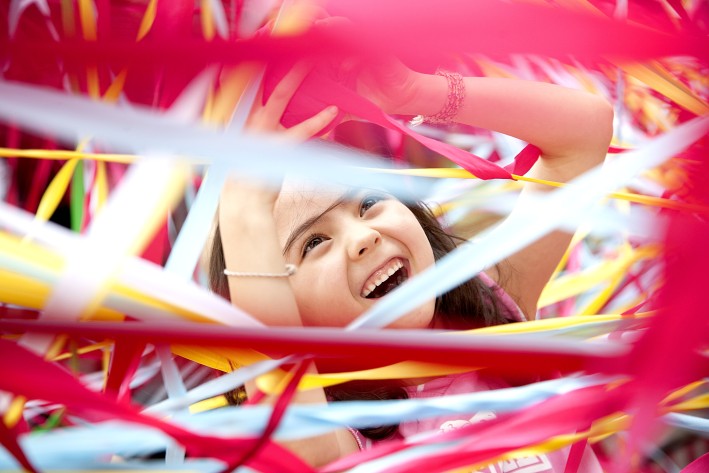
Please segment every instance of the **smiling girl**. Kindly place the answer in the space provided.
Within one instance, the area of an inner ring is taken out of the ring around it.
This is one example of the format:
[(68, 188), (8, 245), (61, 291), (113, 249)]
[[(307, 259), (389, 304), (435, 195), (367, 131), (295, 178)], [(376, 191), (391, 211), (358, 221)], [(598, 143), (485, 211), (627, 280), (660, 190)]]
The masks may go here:
[[(447, 234), (423, 204), (406, 204), (386, 192), (368, 189), (324, 188), (287, 179), (279, 191), (232, 178), (223, 189), (219, 211), (219, 223), (210, 254), (210, 281), (213, 289), (266, 324), (276, 326), (328, 326), (343, 327), (402, 284), (434, 265), (437, 259), (454, 249), (458, 240)], [(425, 122), (456, 122), (502, 132), (538, 146), (542, 154), (527, 176), (564, 182), (603, 162), (612, 134), (612, 108), (605, 100), (587, 93), (543, 83), (502, 79), (464, 77), (448, 72), (433, 75), (419, 74), (398, 63), (360, 73), (357, 90), (388, 113), (400, 115), (422, 115)], [(430, 300), (392, 324), (391, 328), (469, 328), (534, 319), (539, 296), (570, 241), (569, 233), (553, 232), (436, 300)], [(248, 124), (253, 130), (280, 131), (296, 139), (308, 139), (332, 121), (338, 112), (332, 106), (292, 128), (283, 131), (279, 121), (288, 102), (308, 70), (297, 66), (280, 82), (264, 105), (258, 99)], [(360, 432), (343, 431), (287, 445), (311, 464), (321, 465), (361, 448), (367, 440)], [(502, 387), (504, 383), (468, 373), (393, 389), (383, 386), (387, 398), (441, 395)], [(398, 426), (375, 433), (365, 432), (370, 439), (407, 436), (430, 428), (448, 429), (471, 420), (441, 419)], [(538, 458), (540, 471), (563, 471), (563, 460), (551, 457)], [(313, 390), (298, 394), (297, 402), (326, 402), (325, 392)], [(359, 395), (340, 391), (331, 393), (331, 399), (355, 398)], [(541, 189), (527, 184), (519, 200)], [(487, 412), (475, 421), (495, 416)]]

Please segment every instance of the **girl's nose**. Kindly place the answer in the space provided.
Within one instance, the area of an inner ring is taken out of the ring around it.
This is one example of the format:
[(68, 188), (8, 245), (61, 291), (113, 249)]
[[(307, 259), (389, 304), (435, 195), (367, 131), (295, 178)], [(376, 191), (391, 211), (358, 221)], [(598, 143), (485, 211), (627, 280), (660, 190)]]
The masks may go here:
[(354, 260), (361, 258), (372, 251), (377, 246), (381, 243), (381, 235), (377, 230), (365, 225), (355, 225), (349, 230), (352, 231), (348, 251), (349, 257)]

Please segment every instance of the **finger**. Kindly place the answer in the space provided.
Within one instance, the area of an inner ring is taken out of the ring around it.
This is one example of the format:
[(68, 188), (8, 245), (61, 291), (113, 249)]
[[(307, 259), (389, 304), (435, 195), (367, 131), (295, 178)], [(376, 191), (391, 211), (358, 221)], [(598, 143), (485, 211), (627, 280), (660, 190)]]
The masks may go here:
[(281, 117), (287, 105), (306, 76), (311, 71), (312, 65), (302, 62), (293, 67), (274, 88), (266, 103), (263, 107), (268, 115)]
[(337, 117), (338, 109), (335, 105), (329, 106), (310, 118), (309, 118), (285, 131), (285, 134), (290, 138), (302, 141), (312, 137), (332, 122)]

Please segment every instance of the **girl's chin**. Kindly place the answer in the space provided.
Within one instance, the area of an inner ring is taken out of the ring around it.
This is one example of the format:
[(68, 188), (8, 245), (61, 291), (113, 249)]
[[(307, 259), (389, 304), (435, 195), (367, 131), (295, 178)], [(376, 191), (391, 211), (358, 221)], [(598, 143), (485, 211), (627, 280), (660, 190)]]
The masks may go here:
[(435, 302), (431, 302), (416, 310), (408, 313), (391, 324), (386, 327), (392, 329), (425, 329), (430, 328), (434, 313)]

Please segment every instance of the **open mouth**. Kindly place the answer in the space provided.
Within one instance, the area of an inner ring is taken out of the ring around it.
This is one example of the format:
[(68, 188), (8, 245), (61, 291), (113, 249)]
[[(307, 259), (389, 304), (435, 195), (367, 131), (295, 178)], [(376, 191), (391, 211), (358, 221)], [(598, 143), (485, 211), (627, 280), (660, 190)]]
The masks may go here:
[(362, 296), (369, 299), (381, 298), (392, 291), (397, 288), (407, 280), (409, 276), (408, 271), (400, 259), (395, 259), (385, 267), (375, 273), (367, 282), (362, 292)]

